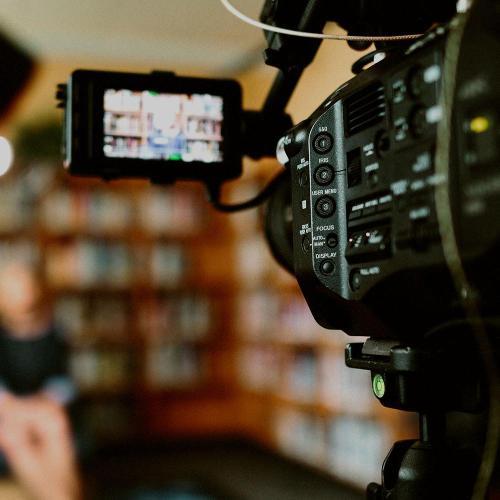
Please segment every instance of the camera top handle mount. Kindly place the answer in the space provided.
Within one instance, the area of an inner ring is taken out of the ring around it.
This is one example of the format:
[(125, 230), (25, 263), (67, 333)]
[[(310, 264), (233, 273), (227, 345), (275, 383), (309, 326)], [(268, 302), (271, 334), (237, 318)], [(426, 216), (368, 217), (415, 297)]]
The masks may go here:
[[(398, 0), (350, 0), (346, 2), (327, 0), (298, 0), (292, 3), (284, 0), (266, 0), (259, 19), (266, 24), (302, 31), (322, 32), (327, 22), (336, 21), (351, 34), (387, 35), (423, 32), (434, 23), (449, 21), (455, 12), (455, 0), (443, 0), (437, 4), (432, 0), (420, 0), (410, 5)], [(291, 117), (284, 111), (306, 67), (311, 64), (321, 44), (321, 40), (300, 38), (266, 31), (265, 35), (268, 46), (263, 53), (266, 64), (279, 69), (260, 111), (243, 111), (243, 129), (242, 152), (253, 159), (257, 159), (267, 156), (274, 156), (278, 140), (292, 125)], [(382, 50), (387, 47), (404, 46), (409, 42), (376, 42), (376, 48)], [(371, 43), (349, 43), (353, 49), (366, 50)]]

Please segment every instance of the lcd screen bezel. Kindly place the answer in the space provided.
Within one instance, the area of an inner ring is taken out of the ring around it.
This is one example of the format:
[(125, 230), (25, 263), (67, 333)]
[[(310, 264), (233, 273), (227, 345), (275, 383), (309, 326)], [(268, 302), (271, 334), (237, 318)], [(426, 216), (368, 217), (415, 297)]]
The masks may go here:
[[(72, 112), (72, 138), (79, 139), (78, 147), (74, 147), (69, 169), (75, 175), (101, 176), (107, 178), (131, 178), (180, 179), (221, 180), (235, 178), (241, 174), (241, 89), (237, 81), (188, 77), (179, 77), (166, 73), (141, 74), (79, 70), (72, 74), (71, 86), (73, 95)], [(107, 89), (139, 91), (151, 91), (163, 94), (207, 94), (221, 97), (223, 101), (223, 118), (221, 132), (223, 139), (221, 146), (223, 160), (219, 162), (192, 161), (109, 157), (104, 154), (104, 94)]]

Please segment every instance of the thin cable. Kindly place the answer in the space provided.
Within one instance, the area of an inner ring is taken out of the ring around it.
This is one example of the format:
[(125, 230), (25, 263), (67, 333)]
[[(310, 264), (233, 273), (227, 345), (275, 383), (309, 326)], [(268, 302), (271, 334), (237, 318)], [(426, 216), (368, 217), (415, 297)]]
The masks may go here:
[(318, 33), (293, 30), (274, 26), (256, 20), (246, 15), (234, 7), (229, 0), (220, 0), (223, 6), (233, 15), (248, 24), (263, 30), (282, 34), (307, 38), (323, 39), (328, 40), (353, 41), (365, 41), (369, 42), (386, 41), (406, 41), (420, 38), (423, 34), (394, 35), (388, 36), (375, 36), (353, 35), (342, 35)]
[(206, 185), (209, 201), (215, 209), (221, 212), (230, 213), (241, 211), (257, 207), (269, 198), (274, 192), (278, 186), (281, 180), (281, 175), (277, 174), (263, 189), (263, 190), (254, 197), (244, 202), (233, 204), (225, 204), (220, 201), (220, 184), (215, 185), (211, 184)]
[(468, 16), (462, 16), (450, 31), (445, 53), (441, 104), (444, 108), (445, 115), (438, 125), (438, 136), (436, 154), (436, 173), (442, 175), (446, 181), (436, 188), (435, 196), (437, 217), (442, 241), (445, 259), (456, 288), (460, 295), (467, 319), (471, 325), (482, 357), (489, 384), (489, 408), (485, 442), (481, 462), (474, 486), (473, 500), (484, 500), (494, 468), (500, 438), (499, 427), (500, 420), (499, 379), (498, 371), (484, 320), (481, 317), (480, 310), (475, 293), (467, 277), (460, 253), (451, 208), (450, 182), (451, 176), (451, 156), (450, 151), (451, 143), (452, 117), (458, 59)]

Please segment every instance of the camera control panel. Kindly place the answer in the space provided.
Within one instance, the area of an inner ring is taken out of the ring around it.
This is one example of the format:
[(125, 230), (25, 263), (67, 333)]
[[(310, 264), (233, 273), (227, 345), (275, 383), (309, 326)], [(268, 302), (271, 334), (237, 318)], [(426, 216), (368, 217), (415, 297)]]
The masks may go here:
[(292, 176), (292, 196), (294, 231), (294, 262), (299, 283), (310, 282), (312, 277), (344, 300), (362, 300), (378, 282), (398, 272), (442, 263), (443, 255), (435, 202), (435, 188), (448, 180), (435, 171), (435, 156), (438, 124), (444, 113), (439, 101), (443, 67), (443, 41), (439, 40), (396, 63), (393, 59), (379, 63), (333, 93), (309, 119), (296, 126), (282, 139)]

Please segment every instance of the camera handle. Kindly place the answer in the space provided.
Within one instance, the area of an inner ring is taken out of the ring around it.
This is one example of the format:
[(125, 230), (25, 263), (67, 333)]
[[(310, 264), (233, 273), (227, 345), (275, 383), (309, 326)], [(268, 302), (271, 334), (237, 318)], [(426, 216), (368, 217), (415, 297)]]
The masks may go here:
[(352, 368), (370, 370), (373, 392), (383, 406), (406, 411), (419, 412), (419, 439), (395, 442), (382, 467), (382, 484), (370, 483), (367, 488), (367, 499), (372, 500), (410, 500), (440, 498), (467, 499), (471, 496), (480, 461), (480, 450), (482, 443), (475, 443), (467, 448), (460, 448), (454, 444), (447, 431), (447, 412), (481, 413), (485, 408), (487, 399), (484, 380), (481, 374), (479, 354), (474, 355), (475, 349), (470, 334), (468, 339), (453, 329), (450, 336), (441, 335), (431, 342), (427, 339), (417, 344), (403, 345), (398, 341), (378, 339), (369, 339), (364, 343), (353, 343), (346, 346), (346, 365)]

